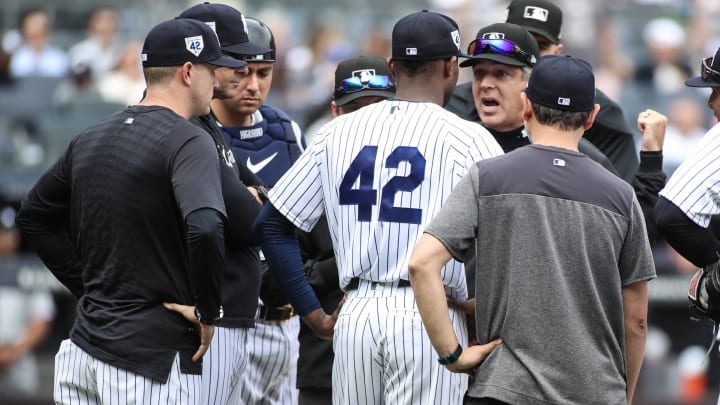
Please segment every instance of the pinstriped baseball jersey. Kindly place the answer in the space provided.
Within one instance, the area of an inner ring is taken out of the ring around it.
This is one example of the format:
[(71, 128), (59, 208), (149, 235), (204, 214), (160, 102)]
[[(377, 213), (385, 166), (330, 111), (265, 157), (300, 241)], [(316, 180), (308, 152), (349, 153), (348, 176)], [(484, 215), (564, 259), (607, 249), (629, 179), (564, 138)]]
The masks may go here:
[(691, 156), (686, 159), (675, 171), (664, 188), (660, 191), (660, 195), (672, 202), (682, 210), (692, 221), (705, 228), (709, 225), (710, 217), (720, 213), (720, 158), (720, 125), (715, 125), (702, 139)]
[[(436, 104), (391, 100), (386, 100), (339, 117), (322, 127), (314, 141), (296, 163), (278, 182), (268, 196), (277, 209), (300, 229), (310, 231), (324, 212), (327, 216), (340, 274), (340, 284), (345, 287), (353, 277), (374, 281), (408, 280), (408, 262), (411, 251), (422, 233), (423, 227), (437, 212), (455, 184), (459, 182), (471, 165), (476, 161), (502, 154), (502, 150), (492, 136), (481, 126), (461, 119)], [(464, 298), (467, 292), (462, 264), (452, 261), (443, 270), (443, 282), (451, 289), (450, 294), (457, 298)]]

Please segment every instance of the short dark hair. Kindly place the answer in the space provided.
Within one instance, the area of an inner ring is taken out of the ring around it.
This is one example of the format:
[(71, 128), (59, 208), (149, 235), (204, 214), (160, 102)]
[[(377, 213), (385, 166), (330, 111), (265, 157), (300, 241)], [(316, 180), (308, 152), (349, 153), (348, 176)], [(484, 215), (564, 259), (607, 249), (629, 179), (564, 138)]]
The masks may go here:
[(556, 127), (564, 131), (569, 131), (576, 130), (582, 127), (590, 115), (592, 111), (573, 112), (556, 109), (539, 104), (531, 102), (533, 114), (538, 122), (543, 125)]
[(393, 60), (394, 64), (397, 74), (402, 74), (411, 77), (413, 77), (427, 73), (431, 70), (431, 65), (438, 60)]

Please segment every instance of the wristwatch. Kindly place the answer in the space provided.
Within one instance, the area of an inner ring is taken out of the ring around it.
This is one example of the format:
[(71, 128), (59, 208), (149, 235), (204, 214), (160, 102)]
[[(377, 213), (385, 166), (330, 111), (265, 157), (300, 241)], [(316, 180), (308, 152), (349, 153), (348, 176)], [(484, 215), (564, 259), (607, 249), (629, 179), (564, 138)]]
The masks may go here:
[(269, 189), (266, 187), (261, 185), (250, 186), (256, 190), (261, 201), (264, 203), (268, 201), (268, 193)]
[(444, 365), (449, 365), (455, 363), (459, 358), (463, 350), (462, 346), (458, 342), (458, 345), (456, 349), (452, 353), (445, 355), (447, 356), (438, 357), (437, 360), (439, 364)]
[(194, 310), (195, 317), (196, 317), (198, 321), (204, 324), (209, 325), (214, 325), (218, 323), (223, 317), (224, 314), (222, 306), (220, 308), (217, 317), (213, 319), (207, 320), (202, 315), (198, 307), (196, 306)]

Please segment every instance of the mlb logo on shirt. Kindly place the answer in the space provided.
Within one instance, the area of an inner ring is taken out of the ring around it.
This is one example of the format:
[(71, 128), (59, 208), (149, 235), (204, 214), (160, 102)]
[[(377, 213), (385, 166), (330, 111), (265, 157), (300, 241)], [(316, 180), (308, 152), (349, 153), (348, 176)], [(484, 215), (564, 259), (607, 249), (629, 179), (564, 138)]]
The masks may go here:
[(557, 103), (559, 105), (566, 106), (570, 106), (571, 102), (570, 98), (567, 98), (559, 97)]
[(416, 56), (417, 54), (417, 48), (406, 48), (406, 55), (411, 56)]
[(532, 6), (526, 6), (525, 8), (523, 17), (527, 19), (532, 19), (537, 20), (543, 22), (547, 22), (548, 17), (549, 13), (546, 9), (538, 7)]
[(565, 167), (566, 163), (565, 160), (555, 158), (557, 159), (553, 159), (553, 164), (554, 166)]

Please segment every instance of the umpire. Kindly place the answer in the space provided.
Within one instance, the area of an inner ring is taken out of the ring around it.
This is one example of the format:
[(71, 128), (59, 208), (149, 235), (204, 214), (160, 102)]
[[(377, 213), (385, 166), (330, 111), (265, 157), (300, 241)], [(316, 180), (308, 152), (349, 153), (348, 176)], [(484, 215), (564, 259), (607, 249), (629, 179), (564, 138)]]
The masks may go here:
[[(200, 388), (201, 357), (207, 349), (216, 323), (222, 315), (219, 286), (224, 260), (223, 230), (226, 216), (221, 190), (219, 162), (215, 146), (207, 133), (188, 122), (189, 117), (207, 114), (216, 81), (215, 66), (242, 67), (246, 63), (222, 56), (218, 38), (209, 26), (194, 20), (176, 19), (157, 24), (147, 35), (141, 57), (148, 91), (143, 101), (92, 126), (75, 137), (59, 160), (42, 176), (24, 200), (17, 221), (25, 237), (51, 271), (78, 299), (77, 316), (68, 340), (63, 341), (55, 360), (55, 402), (60, 403), (110, 403), (116, 399), (122, 403), (158, 403), (162, 397), (183, 404), (196, 404)], [(165, 301), (195, 306), (194, 316), (185, 318), (162, 307)]]

